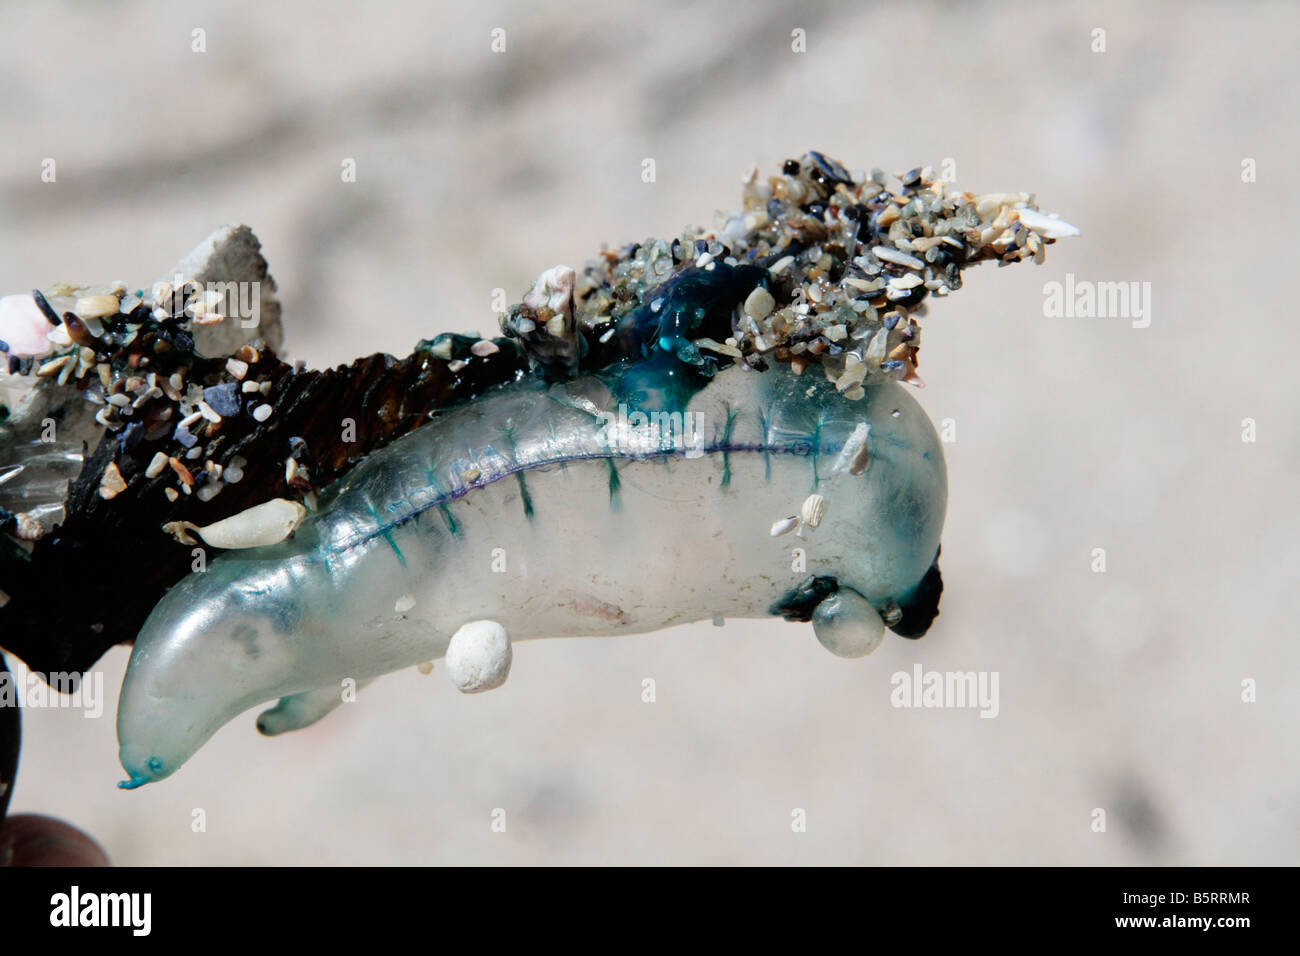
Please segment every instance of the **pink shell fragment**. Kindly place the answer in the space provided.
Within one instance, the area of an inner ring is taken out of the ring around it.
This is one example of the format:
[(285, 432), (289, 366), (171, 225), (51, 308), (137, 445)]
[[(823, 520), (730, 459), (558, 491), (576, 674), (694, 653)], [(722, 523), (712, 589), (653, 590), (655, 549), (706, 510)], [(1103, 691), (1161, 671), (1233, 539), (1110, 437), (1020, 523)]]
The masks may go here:
[(52, 327), (29, 293), (0, 297), (0, 339), (7, 343), (11, 354), (18, 356), (42, 356), (50, 352), (52, 347), (47, 335)]

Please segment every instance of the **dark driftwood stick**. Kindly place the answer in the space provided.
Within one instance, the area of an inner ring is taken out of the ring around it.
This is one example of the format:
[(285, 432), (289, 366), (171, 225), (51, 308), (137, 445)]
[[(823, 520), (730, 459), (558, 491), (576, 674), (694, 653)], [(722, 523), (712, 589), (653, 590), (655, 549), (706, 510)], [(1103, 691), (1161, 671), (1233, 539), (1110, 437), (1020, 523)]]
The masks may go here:
[[(285, 485), (285, 461), (298, 447), (308, 453), (311, 490), (327, 487), (364, 456), (427, 421), (431, 412), (467, 399), (493, 385), (512, 379), (527, 366), (521, 348), (507, 339), (497, 339), (498, 351), (482, 358), (468, 352), (472, 337), (453, 336), (452, 355), (466, 364), (452, 373), (448, 360), (431, 355), (428, 342), (401, 361), (380, 353), (331, 370), (297, 372), (265, 350), (256, 369), (276, 383), (266, 400), (275, 410), (264, 424), (242, 414), (223, 423), (224, 443), (214, 460), (226, 466), (234, 456), (245, 458), (244, 478), (205, 503), (189, 495), (170, 503), (162, 488), (176, 478), (170, 470), (151, 480), (144, 471), (157, 451), (172, 451), (169, 436), (122, 449), (122, 433), (107, 434), (85, 463), (68, 496), (66, 521), (37, 543), (28, 557), (13, 549), (0, 552), (0, 577), (11, 600), (0, 611), (0, 642), (39, 674), (86, 671), (114, 644), (131, 642), (160, 596), (191, 570), (192, 552), (161, 532), (162, 524), (182, 518), (202, 526), (291, 491)], [(103, 473), (115, 462), (128, 487), (110, 501), (98, 495)], [(343, 441), (343, 420), (355, 422), (355, 441)]]

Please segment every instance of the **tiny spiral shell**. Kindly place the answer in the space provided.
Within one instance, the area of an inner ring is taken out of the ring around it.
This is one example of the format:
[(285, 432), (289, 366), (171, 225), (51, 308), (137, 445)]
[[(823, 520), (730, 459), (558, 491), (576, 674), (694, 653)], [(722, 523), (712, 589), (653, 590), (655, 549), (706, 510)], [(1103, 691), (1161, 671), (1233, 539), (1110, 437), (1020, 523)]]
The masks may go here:
[(803, 521), (808, 527), (815, 528), (819, 526), (823, 518), (825, 509), (823, 496), (819, 494), (812, 494), (806, 498), (801, 507), (801, 516)]

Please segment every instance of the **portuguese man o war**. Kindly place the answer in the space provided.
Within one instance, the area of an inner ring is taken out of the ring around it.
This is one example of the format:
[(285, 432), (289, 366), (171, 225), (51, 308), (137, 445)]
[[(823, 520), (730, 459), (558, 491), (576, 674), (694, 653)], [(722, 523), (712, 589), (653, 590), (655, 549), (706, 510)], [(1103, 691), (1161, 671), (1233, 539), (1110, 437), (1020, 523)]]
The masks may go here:
[[(511, 638), (632, 634), (702, 619), (780, 615), (813, 622), (821, 641), (851, 653), (880, 640), (886, 608), (932, 615), (933, 607), (912, 607), (936, 554), (947, 500), (941, 444), (923, 411), (899, 383), (880, 383), (852, 403), (826, 381), (808, 382), (785, 372), (754, 373), (734, 366), (715, 375), (680, 409), (665, 413), (700, 427), (680, 448), (656, 448), (667, 432), (649, 424), (664, 409), (628, 404), (623, 379), (634, 372), (644, 395), (641, 369), (547, 385), (530, 379), (458, 408), (367, 458), (320, 502), (320, 508), (283, 545), (226, 553), (167, 593), (136, 642), (117, 715), (122, 759), (134, 785), (167, 775), (223, 723), (265, 699), (283, 698), (260, 722), (278, 732), (307, 724), (341, 702), (342, 679), (364, 680), (440, 657), (464, 657), (482, 622), (492, 621)], [(782, 516), (815, 492), (823, 497), (825, 515), (802, 539), (771, 536), (769, 515)], [(808, 581), (787, 580), (792, 541), (807, 549)], [(490, 671), (510, 645), (498, 640), (474, 666)], [(851, 438), (865, 429), (867, 452), (855, 455)], [(625, 419), (648, 422), (619, 429), (618, 404), (630, 409)]]
[[(199, 537), (221, 553), (165, 590), (135, 640), (117, 711), (120, 754), (128, 789), (172, 775), (220, 727), (250, 708), (277, 700), (256, 722), (263, 734), (279, 734), (317, 721), (342, 701), (341, 685), (441, 659), (458, 690), (484, 692), (507, 682), (513, 642), (532, 638), (632, 634), (708, 619), (778, 617), (809, 624), (818, 642), (837, 656), (861, 657), (879, 645), (887, 628), (907, 638), (922, 637), (938, 614), (940, 538), (947, 504), (947, 479), (940, 438), (907, 386), (918, 386), (919, 324), (929, 298), (957, 291), (964, 267), (984, 261), (1043, 261), (1045, 246), (1078, 230), (1037, 210), (1029, 193), (959, 193), (927, 167), (900, 174), (850, 172), (833, 159), (812, 151), (771, 176), (745, 175), (742, 207), (703, 228), (603, 252), (579, 270), (559, 265), (542, 273), (522, 301), (501, 315), (497, 339), (445, 334), (420, 345), (406, 367), (423, 382), (438, 380), (406, 428), (378, 433), (342, 453), (309, 436), (289, 435), (287, 475), (231, 497), (227, 509), (169, 510), (162, 535), (177, 549)], [(233, 366), (255, 384), (235, 387), (247, 436), (222, 450), (211, 463), (227, 487), (231, 467), (253, 470), (249, 455), (230, 458), (294, 415), (282, 369), (264, 394), (247, 351), (267, 362), (276, 344), (259, 337)], [(128, 497), (183, 478), (168, 448), (128, 449), (95, 456), (100, 486)], [(196, 362), (202, 392), (225, 403), (228, 368)], [(188, 427), (206, 432), (214, 417), (200, 408)], [(203, 402), (219, 420), (237, 404)]]

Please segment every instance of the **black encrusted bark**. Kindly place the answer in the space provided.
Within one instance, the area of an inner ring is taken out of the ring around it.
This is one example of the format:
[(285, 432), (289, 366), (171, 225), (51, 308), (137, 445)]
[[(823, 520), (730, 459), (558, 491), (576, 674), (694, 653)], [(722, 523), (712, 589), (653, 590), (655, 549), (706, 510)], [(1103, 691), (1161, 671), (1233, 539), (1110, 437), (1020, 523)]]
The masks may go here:
[[(21, 731), (21, 715), (16, 694), (11, 705), (7, 705), (7, 700), (0, 698), (0, 827), (3, 824), (13, 790), (20, 749)], [(4, 656), (0, 653), (0, 686), (12, 679), (12, 675), (8, 668)]]
[[(131, 642), (158, 599), (191, 570), (192, 552), (159, 530), (168, 521), (185, 520), (203, 526), (276, 496), (288, 497), (328, 486), (363, 457), (427, 421), (431, 412), (456, 405), (525, 373), (529, 365), (519, 345), (507, 339), (495, 339), (498, 351), (482, 357), (468, 351), (477, 338), (451, 335), (423, 343), (404, 360), (380, 353), (331, 370), (296, 371), (265, 350), (252, 372), (275, 383), (263, 401), (273, 406), (273, 415), (262, 424), (251, 418), (252, 401), (239, 415), (225, 420), (204, 456), (225, 467), (236, 455), (246, 460), (242, 481), (227, 485), (207, 503), (190, 494), (169, 502), (162, 488), (177, 484), (171, 468), (151, 480), (144, 472), (156, 452), (178, 453), (173, 438), (124, 440), (124, 431), (105, 435), (82, 469), (67, 498), (67, 519), (28, 554), (0, 537), (0, 580), (10, 600), (0, 611), (0, 644), (40, 674), (86, 671), (113, 644)], [(115, 461), (129, 487), (109, 501), (98, 495), (104, 469)], [(305, 481), (286, 487), (284, 460), (294, 453), (311, 460)]]

